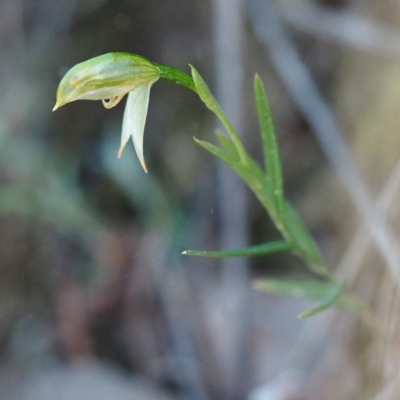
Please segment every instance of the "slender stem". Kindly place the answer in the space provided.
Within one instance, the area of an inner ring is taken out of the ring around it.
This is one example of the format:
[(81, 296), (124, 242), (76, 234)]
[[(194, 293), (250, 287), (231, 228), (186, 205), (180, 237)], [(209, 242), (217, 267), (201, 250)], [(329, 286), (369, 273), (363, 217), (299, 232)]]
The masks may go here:
[(190, 89), (196, 93), (197, 93), (197, 90), (193, 80), (189, 75), (175, 68), (168, 66), (162, 65), (158, 65), (160, 73), (160, 78), (180, 85)]
[(240, 158), (243, 165), (247, 165), (248, 161), (248, 156), (239, 135), (217, 101), (209, 88), (202, 77), (194, 67), (191, 65), (193, 79), (197, 89), (197, 92), (200, 98), (204, 103), (218, 118), (222, 123), (231, 137), (232, 140), (238, 152)]
[(264, 187), (260, 182), (259, 178), (255, 176), (255, 179), (249, 179), (249, 176), (245, 176), (241, 175), (242, 178), (253, 192), (266, 210), (277, 228), (285, 239), (289, 242), (294, 244), (296, 248), (291, 251), (304, 260), (311, 269), (313, 271), (319, 275), (326, 278), (337, 285), (339, 281), (336, 277), (325, 265), (322, 260), (311, 258), (309, 255), (298, 242), (295, 237), (292, 237), (291, 233), (287, 226), (285, 221), (281, 214), (275, 212), (274, 206)]
[[(244, 149), (243, 145), (238, 134), (226, 115), (212, 94), (209, 102), (206, 103), (209, 109), (213, 111), (220, 120), (227, 130), (236, 146), (240, 155), (241, 159), (244, 164), (246, 163), (246, 153)], [(160, 78), (180, 85), (188, 88), (192, 90), (196, 93), (198, 93), (195, 83), (192, 77), (185, 73), (175, 68), (168, 66), (162, 65), (158, 65), (160, 73)]]
[(218, 102), (214, 98), (215, 102), (215, 107), (211, 110), (214, 112), (226, 129), (231, 137), (238, 151), (241, 160), (244, 165), (247, 165), (247, 154), (245, 150), (242, 142), (239, 135), (228, 118), (225, 113), (220, 106)]
[(161, 78), (179, 84), (196, 92), (209, 109), (217, 116), (224, 126), (229, 134), (238, 152), (241, 162), (244, 167), (251, 175), (246, 177), (242, 177), (254, 192), (269, 213), (275, 224), (286, 239), (292, 243), (297, 244), (297, 249), (291, 249), (312, 266), (312, 270), (320, 275), (337, 284), (338, 280), (329, 270), (319, 258), (311, 257), (309, 252), (305, 251), (302, 245), (293, 239), (290, 231), (285, 224), (285, 220), (281, 214), (276, 212), (274, 204), (270, 202), (270, 199), (262, 183), (263, 179), (256, 179), (260, 177), (253, 176), (255, 179), (248, 179), (252, 176), (251, 168), (248, 170), (251, 158), (249, 157), (237, 132), (223, 110), (202, 78), (195, 68), (191, 65), (193, 78), (181, 71), (170, 66), (158, 65)]

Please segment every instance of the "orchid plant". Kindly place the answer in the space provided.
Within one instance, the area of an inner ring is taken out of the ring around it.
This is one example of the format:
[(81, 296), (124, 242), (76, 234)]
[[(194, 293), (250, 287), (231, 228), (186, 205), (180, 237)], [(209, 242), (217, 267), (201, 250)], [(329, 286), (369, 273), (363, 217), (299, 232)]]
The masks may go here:
[(201, 251), (187, 250), (182, 254), (211, 257), (246, 257), (270, 254), (275, 252), (290, 251), (302, 259), (311, 271), (323, 279), (303, 280), (263, 278), (256, 280), (255, 286), (264, 290), (314, 300), (319, 303), (316, 307), (302, 313), (299, 317), (306, 317), (319, 313), (334, 304), (354, 312), (361, 317), (365, 316), (366, 309), (327, 268), (316, 243), (285, 196), (281, 160), (271, 112), (263, 84), (259, 76), (255, 75), (254, 86), (255, 96), (260, 126), (264, 157), (264, 166), (259, 165), (247, 152), (238, 134), (197, 70), (191, 65), (191, 76), (175, 68), (155, 63), (141, 56), (128, 53), (108, 53), (83, 62), (70, 69), (59, 84), (56, 103), (53, 111), (70, 102), (77, 100), (101, 100), (105, 108), (115, 107), (126, 94), (128, 96), (123, 117), (121, 141), (118, 157), (120, 158), (131, 136), (139, 159), (143, 168), (147, 172), (143, 151), (143, 140), (151, 87), (160, 78), (183, 86), (195, 92), (206, 106), (220, 119), (229, 136), (217, 131), (216, 136), (220, 146), (194, 138), (197, 143), (225, 163), (237, 173), (255, 195), (267, 212), (282, 236), (282, 240), (275, 241), (246, 248), (224, 251)]

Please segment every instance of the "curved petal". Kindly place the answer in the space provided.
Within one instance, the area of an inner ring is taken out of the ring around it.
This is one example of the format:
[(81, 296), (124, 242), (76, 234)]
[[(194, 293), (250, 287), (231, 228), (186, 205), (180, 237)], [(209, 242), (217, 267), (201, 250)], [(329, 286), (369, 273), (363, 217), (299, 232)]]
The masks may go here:
[(132, 137), (136, 152), (144, 170), (147, 171), (143, 153), (143, 136), (149, 101), (150, 90), (153, 82), (137, 87), (133, 92), (129, 93), (124, 113), (121, 140), (121, 147), (119, 151), (119, 157), (121, 156), (130, 136)]
[(103, 105), (106, 109), (110, 109), (116, 106), (122, 99), (125, 95), (126, 93), (119, 95), (112, 98), (106, 99), (102, 99), (102, 103)]

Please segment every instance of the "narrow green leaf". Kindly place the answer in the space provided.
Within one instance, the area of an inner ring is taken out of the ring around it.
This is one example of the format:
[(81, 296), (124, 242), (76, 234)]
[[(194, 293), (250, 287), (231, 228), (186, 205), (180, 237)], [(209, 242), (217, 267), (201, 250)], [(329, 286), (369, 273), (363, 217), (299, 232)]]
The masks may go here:
[(273, 242), (257, 245), (246, 248), (230, 250), (222, 251), (206, 251), (186, 250), (181, 254), (187, 255), (209, 257), (247, 257), (265, 255), (274, 253), (278, 252), (289, 251), (293, 249), (293, 245), (291, 243), (284, 241), (276, 241)]
[(324, 310), (334, 304), (340, 308), (354, 313), (361, 316), (365, 310), (365, 305), (348, 293), (343, 291), (343, 284), (339, 284), (323, 281), (299, 279), (277, 278), (259, 278), (254, 281), (254, 288), (266, 292), (277, 295), (283, 295), (306, 300), (315, 301), (320, 303), (317, 307), (313, 309), (300, 314), (300, 318), (308, 317)]
[(194, 66), (189, 64), (192, 74), (193, 80), (195, 84), (197, 92), (200, 98), (203, 102), (212, 112), (217, 113), (219, 112), (219, 105), (211, 91), (206, 83)]
[(264, 174), (256, 162), (250, 157), (248, 157), (248, 164), (245, 168), (238, 158), (210, 143), (193, 138), (197, 143), (214, 155), (219, 158), (234, 170), (246, 183), (263, 205), (268, 212), (277, 227), (287, 241), (292, 243), (296, 247), (292, 250), (305, 261), (311, 270), (320, 275), (331, 279), (332, 276), (330, 272), (325, 266), (321, 255), (317, 246), (295, 211), (288, 202), (284, 201), (283, 206), (283, 215), (279, 213), (273, 200), (273, 194), (270, 186), (265, 183)]
[(302, 312), (299, 316), (299, 318), (307, 318), (315, 315), (324, 311), (333, 305), (337, 302), (343, 290), (344, 285), (340, 284), (333, 288), (327, 292), (325, 297), (324, 297), (319, 305), (309, 310)]
[(325, 266), (320, 252), (314, 240), (294, 209), (289, 203), (285, 201), (284, 206), (283, 215), (286, 232), (285, 237), (293, 242), (298, 248), (299, 256), (303, 258), (311, 269), (316, 273), (323, 276), (330, 277), (330, 272)]
[(191, 64), (192, 75), (196, 88), (198, 94), (200, 98), (209, 109), (217, 116), (224, 126), (228, 133), (230, 135), (239, 155), (240, 155), (240, 159), (243, 165), (247, 165), (247, 154), (244, 147), (239, 135), (229, 120), (217, 101), (213, 95), (211, 91), (201, 76), (195, 68)]
[(247, 159), (248, 157), (248, 163), (246, 167), (241, 163), (240, 159), (231, 153), (216, 146), (208, 142), (194, 138), (195, 142), (228, 165), (238, 174), (253, 191), (263, 191), (269, 198), (268, 202), (271, 208), (275, 208), (272, 202), (272, 193), (270, 189), (264, 187), (263, 182), (265, 181), (263, 172), (256, 162), (246, 154)]
[(255, 179), (251, 172), (247, 171), (243, 166), (240, 159), (225, 150), (221, 149), (214, 145), (208, 142), (194, 138), (195, 142), (204, 148), (208, 151), (215, 156), (220, 159), (233, 169), (247, 184), (249, 184), (248, 180), (255, 180)]
[(254, 281), (254, 288), (260, 290), (279, 295), (284, 295), (301, 299), (320, 301), (326, 294), (330, 290), (335, 286), (333, 283), (321, 281), (301, 279), (283, 278), (259, 278)]
[(233, 142), (222, 131), (216, 128), (215, 132), (216, 138), (217, 136), (218, 141), (223, 148), (223, 149), (229, 153), (233, 156), (239, 157), (239, 155), (235, 146)]
[[(194, 138), (197, 143), (215, 156), (220, 159), (236, 172), (253, 192), (267, 211), (277, 227), (282, 231), (282, 225), (277, 212), (275, 203), (273, 201), (273, 194), (270, 185), (267, 185), (264, 173), (256, 161), (246, 154), (248, 161), (246, 166), (243, 165), (238, 157), (221, 149), (210, 143)], [(289, 237), (285, 236), (286, 240), (290, 241)]]
[(279, 210), (283, 209), (284, 192), (283, 185), (283, 176), (281, 159), (271, 111), (263, 83), (259, 76), (256, 74), (254, 82), (254, 88), (260, 127), (262, 140), (265, 166), (268, 182), (272, 187), (276, 204)]

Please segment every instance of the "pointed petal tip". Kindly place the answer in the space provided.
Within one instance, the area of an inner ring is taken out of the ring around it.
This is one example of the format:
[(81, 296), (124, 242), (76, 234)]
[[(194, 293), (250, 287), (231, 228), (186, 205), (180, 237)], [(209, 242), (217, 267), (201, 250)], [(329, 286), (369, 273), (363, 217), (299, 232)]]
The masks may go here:
[(53, 112), (57, 110), (59, 108), (58, 103), (56, 103), (52, 110)]
[(144, 160), (141, 160), (141, 164), (146, 174), (147, 172), (148, 174), (148, 170), (146, 164)]
[(118, 158), (121, 158), (123, 154), (125, 147), (123, 147), (121, 146), (118, 153)]
[[(144, 160), (140, 159), (140, 162), (146, 174), (147, 172), (148, 174), (148, 170), (146, 164)], [(118, 153), (118, 158), (121, 158), (123, 154), (125, 147), (126, 146), (121, 146)]]

